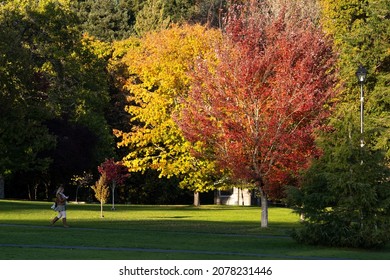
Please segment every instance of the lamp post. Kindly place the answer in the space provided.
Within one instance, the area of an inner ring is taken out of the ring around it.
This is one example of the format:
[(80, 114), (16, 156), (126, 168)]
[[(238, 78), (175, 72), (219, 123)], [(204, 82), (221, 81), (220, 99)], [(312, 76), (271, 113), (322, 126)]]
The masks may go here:
[(360, 146), (363, 147), (364, 147), (364, 140), (363, 136), (364, 132), (364, 117), (363, 113), (364, 107), (364, 95), (363, 86), (366, 80), (367, 75), (367, 71), (361, 64), (358, 68), (357, 72), (356, 70), (356, 74), (359, 84), (360, 82), (360, 119), (361, 135), (361, 139)]

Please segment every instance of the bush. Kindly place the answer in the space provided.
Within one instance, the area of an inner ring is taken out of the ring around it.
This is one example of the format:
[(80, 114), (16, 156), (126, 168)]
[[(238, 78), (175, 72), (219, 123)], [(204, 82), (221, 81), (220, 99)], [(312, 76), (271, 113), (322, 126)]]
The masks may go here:
[(325, 150), (323, 156), (317, 160), (313, 164), (303, 177), (301, 189), (288, 188), (288, 202), (294, 208), (295, 212), (304, 216), (303, 226), (295, 230), (292, 235), (297, 241), (308, 244), (363, 248), (376, 248), (385, 246), (390, 239), (390, 171), (383, 153), (379, 151), (370, 150), (367, 146), (362, 148), (357, 145), (353, 145), (354, 141), (340, 142)]

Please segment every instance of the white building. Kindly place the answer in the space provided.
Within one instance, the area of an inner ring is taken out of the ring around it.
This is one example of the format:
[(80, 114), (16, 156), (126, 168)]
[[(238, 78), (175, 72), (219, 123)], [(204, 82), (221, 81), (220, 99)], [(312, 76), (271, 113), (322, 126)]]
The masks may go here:
[(250, 190), (244, 188), (244, 189), (234, 187), (228, 190), (216, 190), (214, 196), (214, 204), (221, 205), (235, 205), (250, 206), (252, 201), (252, 194)]

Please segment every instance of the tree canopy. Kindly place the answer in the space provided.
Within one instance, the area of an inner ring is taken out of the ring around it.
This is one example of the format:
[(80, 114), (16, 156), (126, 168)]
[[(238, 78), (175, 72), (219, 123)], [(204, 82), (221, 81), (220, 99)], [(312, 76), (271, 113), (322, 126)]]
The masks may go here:
[[(126, 182), (126, 187), (116, 189), (121, 201), (151, 202), (173, 201), (178, 196), (178, 186), (198, 193), (219, 187), (221, 182), (255, 184), (263, 200), (263, 226), (267, 225), (267, 199), (275, 200), (284, 199), (286, 185), (292, 186), (294, 209), (306, 217), (302, 231), (296, 233), (297, 239), (315, 243), (320, 239), (326, 244), (348, 246), (382, 246), (388, 238), (388, 195), (390, 149), (389, 38), (390, 0), (290, 0), (227, 1), (223, 0), (120, 0), (116, 1), (98, 0), (7, 0), (0, 3), (0, 199), (3, 195), (5, 178), (6, 195), (16, 197), (31, 197), (49, 199), (50, 193), (58, 184), (67, 184), (74, 176), (90, 173), (97, 177), (97, 167), (107, 158), (122, 159), (132, 174)], [(354, 74), (361, 63), (369, 72), (364, 85), (364, 136), (359, 132), (360, 86)], [(335, 237), (331, 240), (322, 239), (321, 234)], [(360, 147), (361, 137), (365, 145)]]
[(389, 157), (390, 121), (389, 109), (390, 99), (389, 89), (390, 69), (390, 27), (390, 0), (373, 1), (365, 0), (343, 1), (335, 1), (321, 0), (322, 8), (322, 20), (325, 31), (334, 38), (335, 49), (340, 55), (336, 66), (340, 69), (338, 77), (341, 92), (339, 96), (339, 108), (337, 112), (337, 117), (342, 118), (353, 112), (358, 118), (359, 104), (359, 89), (355, 73), (361, 63), (368, 71), (368, 77), (365, 87), (365, 125), (369, 131), (371, 129), (376, 131), (374, 149), (384, 149)]
[[(79, 31), (77, 18), (70, 8), (68, 1), (41, 1), (15, 0), (0, 4), (1, 41), (0, 45), (1, 61), (1, 83), (0, 144), (1, 148), (0, 174), (36, 171), (45, 174), (50, 166), (63, 159), (54, 156), (66, 153), (66, 150), (57, 154), (58, 149), (71, 146), (61, 145), (62, 140), (78, 143), (76, 138), (92, 135), (90, 146), (93, 151), (89, 154), (87, 167), (94, 166), (111, 151), (112, 137), (107, 129), (104, 113), (108, 102), (107, 83), (105, 72), (105, 62), (99, 59), (88, 38)], [(63, 135), (63, 131), (53, 128), (54, 123), (67, 124), (68, 127), (76, 127), (84, 133), (77, 135)], [(74, 173), (85, 171), (72, 169), (69, 175), (65, 170), (61, 170), (69, 179)], [(55, 173), (50, 173), (47, 181), (55, 181), (59, 178), (49, 178)]]
[(325, 106), (333, 95), (331, 68), (334, 58), (330, 43), (320, 29), (310, 21), (302, 20), (297, 9), (292, 13), (286, 6), (274, 13), (269, 13), (269, 7), (253, 4), (244, 6), (233, 6), (227, 16), (223, 43), (216, 51), (217, 60), (200, 57), (194, 67), (190, 69), (193, 83), (188, 95), (184, 102), (180, 125), (187, 139), (195, 143), (199, 141), (211, 150), (220, 167), (229, 169), (233, 177), (255, 183), (261, 192), (263, 209), (262, 226), (267, 226), (266, 200), (297, 175), (298, 171), (306, 167), (310, 158), (316, 155), (316, 149), (314, 143), (314, 132), (321, 126), (321, 122), (329, 113)]
[[(213, 163), (200, 162), (191, 154), (192, 146), (189, 142), (185, 140), (180, 130), (174, 121), (173, 116), (179, 105), (179, 98), (186, 95), (190, 84), (190, 78), (187, 74), (187, 70), (191, 68), (197, 57), (201, 56), (206, 58), (210, 56), (210, 52), (219, 41), (221, 33), (216, 30), (208, 30), (200, 25), (192, 26), (187, 25), (182, 27), (177, 26), (166, 30), (150, 33), (141, 39), (134, 41), (127, 51), (123, 59), (128, 68), (128, 76), (125, 86), (129, 93), (127, 110), (134, 125), (131, 131), (124, 131), (116, 130), (116, 135), (122, 139), (118, 146), (127, 146), (130, 152), (124, 157), (124, 162), (132, 172), (154, 169), (160, 171), (160, 176), (167, 177), (175, 176), (188, 178), (182, 182), (188, 182), (188, 187), (195, 191), (202, 191), (208, 188), (209, 181), (200, 182), (198, 171), (204, 172)], [(212, 168), (207, 172), (212, 172)], [(207, 177), (203, 175), (203, 179)]]
[[(335, 86), (338, 90), (337, 105), (329, 121), (330, 129), (318, 137), (318, 145), (323, 151), (323, 156), (314, 162), (303, 178), (301, 192), (292, 191), (292, 195), (297, 211), (305, 216), (304, 227), (296, 231), (295, 238), (303, 243), (356, 247), (383, 247), (389, 239), (390, 210), (389, 173), (389, 106), (390, 97), (388, 89), (389, 77), (389, 62), (390, 0), (372, 1), (366, 0), (344, 1), (334, 1), (322, 0), (322, 23), (327, 33), (334, 38), (334, 48), (339, 54), (336, 66), (340, 70), (337, 77), (339, 82)], [(361, 63), (368, 71), (367, 79), (363, 87), (364, 99), (360, 99), (360, 86), (354, 74)], [(359, 121), (359, 108), (364, 115), (364, 134), (361, 133)], [(363, 145), (359, 142), (363, 140)]]

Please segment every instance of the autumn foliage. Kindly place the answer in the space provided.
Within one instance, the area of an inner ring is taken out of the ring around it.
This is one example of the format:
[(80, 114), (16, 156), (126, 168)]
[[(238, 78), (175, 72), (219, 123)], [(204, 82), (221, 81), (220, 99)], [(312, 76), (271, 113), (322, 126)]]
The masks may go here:
[(106, 176), (106, 181), (110, 183), (115, 182), (115, 184), (119, 185), (123, 184), (126, 178), (130, 176), (129, 175), (126, 165), (125, 167), (122, 162), (117, 162), (113, 159), (106, 159), (98, 168), (99, 173)]
[(258, 186), (263, 198), (277, 193), (282, 185), (288, 182), (298, 171), (306, 166), (310, 158), (317, 153), (314, 143), (314, 132), (322, 125), (322, 121), (329, 112), (326, 106), (332, 96), (332, 76), (329, 70), (334, 60), (331, 47), (324, 35), (312, 22), (301, 19), (298, 13), (287, 13), (285, 8), (271, 15), (266, 8), (253, 5), (241, 6), (237, 5), (232, 7), (226, 19), (224, 44), (217, 51), (217, 62), (200, 59), (190, 73), (193, 79), (193, 83), (187, 99), (183, 99), (183, 110), (178, 121), (187, 139), (193, 142), (199, 141), (209, 148), (221, 167), (229, 169), (235, 178), (255, 182)]
[(104, 182), (111, 185), (112, 195), (112, 207), (113, 211), (115, 208), (114, 204), (115, 198), (115, 190), (116, 186), (121, 185), (125, 182), (126, 178), (128, 178), (130, 175), (126, 166), (121, 162), (117, 162), (113, 159), (106, 159), (98, 168), (99, 173), (101, 174), (101, 178), (99, 180), (104, 177)]
[(143, 172), (148, 169), (157, 170), (160, 176), (169, 178), (173, 176), (181, 178), (181, 186), (186, 187), (194, 191), (199, 192), (209, 189), (210, 185), (207, 173), (213, 172), (213, 163), (206, 161), (201, 161), (189, 153), (193, 145), (184, 138), (181, 131), (171, 116), (179, 109), (179, 98), (186, 95), (191, 84), (191, 78), (187, 73), (193, 66), (198, 56), (207, 59), (213, 56), (214, 46), (220, 41), (221, 32), (217, 30), (211, 30), (199, 25), (192, 26), (188, 25), (174, 26), (168, 30), (150, 33), (132, 43), (121, 61), (127, 68), (129, 76), (125, 81), (124, 87), (128, 92), (126, 110), (131, 117), (132, 127), (129, 131), (114, 130), (115, 135), (120, 139), (118, 146), (127, 148), (130, 152), (122, 159), (131, 172)]
[(108, 186), (107, 185), (106, 175), (103, 173), (95, 184), (95, 185), (91, 187), (95, 194), (95, 198), (100, 202), (101, 214), (101, 218), (103, 218), (104, 217), (103, 212), (103, 204), (105, 204), (109, 196), (110, 190)]

